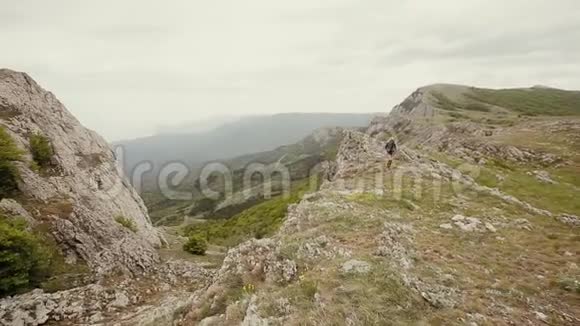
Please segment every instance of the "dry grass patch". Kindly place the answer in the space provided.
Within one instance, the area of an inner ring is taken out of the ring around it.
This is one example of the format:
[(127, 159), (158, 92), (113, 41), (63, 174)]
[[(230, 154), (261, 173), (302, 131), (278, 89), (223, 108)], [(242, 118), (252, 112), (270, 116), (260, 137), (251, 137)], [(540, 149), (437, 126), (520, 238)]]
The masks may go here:
[[(484, 221), (492, 219), (497, 227), (497, 232), (463, 232), (455, 228), (451, 230), (440, 230), (434, 225), (416, 228), (415, 245), (420, 257), (419, 264), (425, 263), (439, 267), (443, 272), (453, 276), (455, 284), (465, 296), (464, 304), (459, 308), (470, 313), (480, 313), (489, 317), (507, 313), (511, 321), (527, 322), (531, 313), (530, 303), (538, 307), (554, 307), (555, 311), (576, 315), (580, 312), (576, 303), (580, 300), (579, 294), (561, 287), (561, 280), (569, 280), (579, 277), (578, 271), (571, 273), (569, 269), (570, 264), (579, 264), (580, 244), (575, 230), (561, 224), (550, 218), (532, 216), (521, 208), (508, 205), (496, 198), (485, 196), (471, 197), (462, 211), (464, 215), (477, 217)], [(533, 227), (531, 231), (519, 228), (510, 223), (515, 219), (525, 217), (531, 222)], [(494, 211), (489, 212), (489, 207), (497, 207)]]

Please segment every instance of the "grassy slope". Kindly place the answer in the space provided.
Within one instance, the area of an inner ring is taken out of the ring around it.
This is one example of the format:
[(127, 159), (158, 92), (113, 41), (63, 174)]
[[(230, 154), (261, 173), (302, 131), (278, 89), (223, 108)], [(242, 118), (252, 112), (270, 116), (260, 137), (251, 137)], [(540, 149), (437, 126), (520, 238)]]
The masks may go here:
[[(300, 276), (298, 281), (287, 286), (261, 284), (260, 293), (263, 303), (261, 313), (265, 316), (275, 315), (275, 309), (266, 303), (285, 298), (297, 309), (290, 324), (305, 324), (336, 325), (356, 315), (356, 324), (389, 324), (396, 325), (417, 324), (446, 324), (466, 318), (466, 314), (480, 314), (486, 318), (485, 325), (504, 323), (504, 316), (518, 324), (536, 320), (532, 310), (547, 312), (549, 320), (558, 324), (559, 312), (575, 315), (579, 313), (580, 288), (574, 282), (580, 279), (580, 272), (569, 267), (572, 262), (579, 263), (580, 237), (575, 230), (552, 219), (531, 214), (520, 207), (506, 203), (497, 198), (479, 193), (467, 188), (456, 190), (450, 183), (444, 182), (439, 197), (435, 199), (431, 190), (432, 180), (423, 179), (423, 196), (416, 195), (409, 180), (403, 183), (403, 196), (411, 205), (392, 199), (388, 193), (392, 188), (392, 179), (388, 176), (385, 181), (387, 195), (379, 196), (373, 193), (338, 195), (330, 201), (335, 203), (346, 202), (353, 206), (352, 210), (334, 210), (331, 205), (312, 206), (309, 219), (302, 224), (300, 231), (283, 237), (283, 254), (297, 262)], [(461, 299), (457, 307), (450, 309), (436, 309), (425, 302), (421, 296), (405, 285), (399, 270), (392, 260), (375, 256), (377, 242), (385, 222), (412, 225), (415, 233), (413, 242), (408, 245), (415, 266), (409, 271), (424, 281), (456, 288)], [(320, 236), (329, 237), (351, 252), (353, 258), (370, 262), (371, 270), (367, 275), (343, 275), (338, 272), (342, 263), (351, 258), (320, 258), (308, 261), (297, 255), (299, 247)], [(449, 223), (455, 214), (477, 217), (483, 222), (491, 223), (497, 228), (497, 232), (462, 232), (456, 229), (447, 231), (439, 228), (440, 224)], [(519, 228), (517, 220), (524, 218), (531, 222), (531, 230)], [(550, 307), (558, 313), (550, 314), (544, 307)], [(362, 174), (363, 178), (373, 179), (372, 175)]]
[(303, 181), (292, 190), (289, 196), (278, 196), (264, 202), (251, 207), (239, 213), (228, 219), (215, 219), (200, 223), (196, 223), (189, 225), (184, 228), (184, 234), (188, 236), (195, 235), (200, 235), (206, 239), (211, 243), (224, 246), (232, 246), (253, 237), (259, 238), (271, 235), (277, 231), (287, 213), (288, 206), (299, 201), (306, 192), (311, 190), (310, 185), (307, 181)]
[(493, 188), (497, 188), (503, 192), (525, 201), (536, 207), (550, 211), (557, 214), (563, 213), (580, 215), (580, 203), (577, 199), (580, 195), (580, 166), (574, 164), (566, 166), (556, 166), (545, 169), (556, 182), (553, 184), (540, 181), (533, 175), (533, 171), (544, 168), (531, 165), (525, 165), (497, 160), (488, 160), (484, 166), (474, 166), (464, 161), (437, 152), (431, 156), (436, 159), (456, 167), (461, 166), (464, 171), (478, 171), (474, 175), (477, 182), (481, 185)]
[(530, 115), (551, 115), (555, 116), (576, 115), (580, 115), (580, 92), (545, 88), (517, 89), (504, 89), (500, 90), (480, 89), (475, 88), (467, 97), (480, 102), (511, 109), (520, 113)]
[[(564, 128), (555, 132), (546, 131), (547, 126), (558, 121), (574, 122), (579, 120), (576, 116), (580, 116), (580, 92), (543, 88), (491, 90), (487, 89), (472, 88), (463, 90), (462, 95), (447, 96), (447, 92), (432, 92), (435, 104), (459, 120), (468, 120), (487, 123), (500, 121), (488, 118), (500, 115), (504, 121), (510, 121), (509, 125), (503, 124), (504, 131), (500, 135), (489, 138), (488, 141), (495, 143), (515, 146), (562, 156), (567, 160), (566, 164), (546, 167), (532, 164), (519, 164), (491, 159), (483, 166), (478, 169), (477, 181), (484, 186), (495, 188), (528, 202), (533, 205), (557, 213), (566, 213), (580, 215), (580, 205), (576, 199), (580, 194), (580, 137), (578, 137), (577, 130)], [(539, 170), (546, 170), (557, 183), (549, 184), (541, 182), (534, 177), (533, 172)], [(435, 158), (440, 159), (454, 166), (466, 163), (453, 157), (437, 154)], [(518, 115), (502, 114), (502, 110), (507, 110), (520, 114), (537, 116), (524, 124)], [(475, 104), (480, 105), (486, 109), (469, 112)], [(562, 120), (557, 116), (572, 116)]]
[(479, 123), (492, 128), (511, 127), (521, 122), (523, 117), (535, 117), (539, 119), (546, 119), (564, 116), (576, 117), (580, 115), (580, 92), (545, 88), (501, 89), (497, 90), (451, 85), (434, 85), (427, 88), (430, 95), (429, 99), (434, 106), (440, 109), (442, 122), (452, 122), (469, 121)]

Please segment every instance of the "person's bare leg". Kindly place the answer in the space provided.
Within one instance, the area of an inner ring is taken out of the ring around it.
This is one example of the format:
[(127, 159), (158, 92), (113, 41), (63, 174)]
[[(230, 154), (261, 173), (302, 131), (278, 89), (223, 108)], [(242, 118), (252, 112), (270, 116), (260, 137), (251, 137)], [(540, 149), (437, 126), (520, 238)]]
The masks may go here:
[(393, 159), (389, 159), (387, 164), (387, 168), (390, 169), (391, 168), (392, 160)]

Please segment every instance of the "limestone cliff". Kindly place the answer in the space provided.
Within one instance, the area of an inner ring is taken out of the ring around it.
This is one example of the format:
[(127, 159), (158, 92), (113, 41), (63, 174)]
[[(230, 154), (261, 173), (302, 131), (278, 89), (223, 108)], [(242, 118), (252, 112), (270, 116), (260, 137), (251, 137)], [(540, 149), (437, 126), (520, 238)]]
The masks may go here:
[[(118, 267), (137, 273), (145, 271), (159, 260), (154, 248), (161, 245), (162, 239), (150, 223), (146, 208), (137, 193), (120, 174), (117, 168), (115, 155), (104, 139), (94, 132), (83, 127), (53, 94), (43, 89), (27, 74), (1, 68), (0, 73), (0, 124), (24, 153), (22, 162), (16, 162), (20, 176), (18, 184), (19, 192), (15, 199), (2, 199), (1, 206), (4, 214), (28, 217), (29, 222), (46, 225), (69, 262), (86, 262), (93, 271), (103, 273)], [(32, 161), (30, 135), (40, 135), (48, 139), (53, 151), (49, 168), (39, 171)], [(134, 232), (115, 221), (120, 217), (133, 222)]]

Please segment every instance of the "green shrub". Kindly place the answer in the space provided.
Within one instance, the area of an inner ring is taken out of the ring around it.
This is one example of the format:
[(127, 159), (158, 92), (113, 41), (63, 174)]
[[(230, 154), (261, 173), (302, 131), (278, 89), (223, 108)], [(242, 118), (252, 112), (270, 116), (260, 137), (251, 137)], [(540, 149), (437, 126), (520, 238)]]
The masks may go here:
[(318, 286), (317, 282), (310, 280), (303, 279), (300, 283), (300, 289), (301, 289), (304, 296), (310, 300), (314, 300), (317, 292), (318, 292)]
[(0, 216), (0, 296), (9, 295), (16, 293), (21, 290), (39, 285), (42, 281), (48, 277), (48, 271), (51, 255), (42, 242), (37, 236), (27, 231), (22, 220), (9, 220)]
[(576, 280), (572, 279), (560, 279), (557, 283), (560, 288), (565, 291), (571, 292), (575, 292), (579, 294), (580, 294), (580, 282)]
[(191, 235), (188, 240), (183, 246), (183, 250), (195, 255), (205, 255), (208, 246), (207, 242), (202, 236), (198, 235)]
[(135, 223), (132, 219), (127, 218), (123, 216), (117, 216), (116, 218), (115, 216), (115, 221), (124, 227), (132, 231), (133, 232), (137, 232), (137, 227)]
[(466, 110), (473, 111), (486, 112), (490, 112), (491, 110), (489, 107), (483, 104), (475, 102), (473, 102), (465, 105), (462, 107)]
[(5, 161), (15, 161), (20, 160), (22, 152), (17, 148), (14, 142), (9, 135), (1, 125), (0, 127), (0, 160)]
[(46, 167), (50, 165), (53, 154), (53, 150), (49, 140), (45, 136), (38, 134), (32, 134), (29, 139), (33, 159), (41, 168)]
[(19, 175), (17, 170), (13, 163), (13, 162), (21, 159), (21, 151), (17, 147), (6, 131), (0, 126), (0, 199), (13, 195), (18, 190), (17, 183)]
[(468, 119), (468, 117), (460, 113), (456, 112), (449, 112), (449, 116), (453, 117), (451, 118), (460, 119)]
[(18, 176), (18, 172), (16, 168), (9, 162), (4, 162), (0, 161), (0, 199), (11, 196), (17, 191), (18, 187), (18, 182), (17, 184)]

